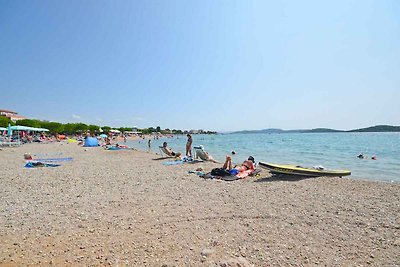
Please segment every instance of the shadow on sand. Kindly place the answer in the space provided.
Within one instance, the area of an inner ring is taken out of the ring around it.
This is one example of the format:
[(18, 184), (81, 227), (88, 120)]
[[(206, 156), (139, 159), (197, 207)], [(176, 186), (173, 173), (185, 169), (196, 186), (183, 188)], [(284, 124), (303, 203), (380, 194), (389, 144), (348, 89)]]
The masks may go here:
[(306, 179), (314, 178), (318, 178), (315, 176), (307, 176), (297, 175), (279, 174), (273, 174), (272, 176), (258, 179), (253, 182), (268, 182), (285, 181), (294, 182)]
[(156, 161), (160, 160), (169, 159), (175, 159), (172, 157), (161, 157), (159, 158), (154, 158), (151, 160), (156, 160)]

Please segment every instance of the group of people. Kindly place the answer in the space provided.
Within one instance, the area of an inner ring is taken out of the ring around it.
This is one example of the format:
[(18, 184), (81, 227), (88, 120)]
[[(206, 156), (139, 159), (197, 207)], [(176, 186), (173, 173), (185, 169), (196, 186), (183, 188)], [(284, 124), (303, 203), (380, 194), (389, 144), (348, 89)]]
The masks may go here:
[[(360, 153), (357, 157), (360, 159), (367, 159), (369, 158), (365, 155), (361, 153), (361, 155)], [(377, 160), (377, 158), (375, 155), (370, 158), (373, 160)]]
[[(240, 165), (232, 165), (232, 156), (226, 156), (226, 158), (222, 168), (228, 171), (236, 170), (238, 172), (248, 171), (255, 170), (255, 161), (254, 157), (250, 156)], [(197, 149), (196, 158), (200, 158), (203, 160), (218, 163), (208, 152), (204, 150), (204, 146), (201, 145), (195, 149)], [(192, 151), (192, 146), (193, 140), (191, 134), (187, 134), (186, 151), (185, 155), (189, 158), (193, 158)], [(169, 148), (167, 142), (164, 142), (162, 148), (163, 152), (169, 156), (174, 157), (180, 157), (182, 153), (176, 152)], [(232, 155), (236, 154), (233, 150)], [(149, 145), (150, 147), (150, 142)]]

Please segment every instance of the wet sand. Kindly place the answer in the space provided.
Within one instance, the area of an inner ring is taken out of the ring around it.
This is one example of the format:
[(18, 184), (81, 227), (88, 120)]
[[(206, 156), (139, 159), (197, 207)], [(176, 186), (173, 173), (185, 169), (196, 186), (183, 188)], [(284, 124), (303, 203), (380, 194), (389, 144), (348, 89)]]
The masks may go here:
[[(273, 177), (265, 170), (259, 176), (232, 182), (203, 179), (187, 172), (200, 167), (208, 171), (219, 165), (210, 163), (202, 163), (167, 166), (162, 165), (158, 155), (135, 151), (107, 151), (101, 148), (83, 148), (75, 144), (56, 143), (52, 144), (30, 144), (15, 148), (3, 148), (0, 152), (0, 266), (48, 265), (63, 266), (252, 266), (400, 266), (400, 184), (355, 180), (348, 178), (331, 178), (293, 179), (282, 177)], [(64, 153), (56, 157), (73, 157), (74, 161), (62, 163), (61, 167), (28, 169), (24, 167), (23, 153), (48, 153), (53, 158), (55, 153)]]

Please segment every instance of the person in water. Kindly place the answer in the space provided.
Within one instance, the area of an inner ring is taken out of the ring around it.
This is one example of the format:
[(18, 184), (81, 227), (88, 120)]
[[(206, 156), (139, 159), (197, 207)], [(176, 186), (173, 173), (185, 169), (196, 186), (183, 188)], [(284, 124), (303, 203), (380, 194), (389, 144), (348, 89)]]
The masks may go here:
[(191, 134), (187, 134), (188, 139), (186, 145), (186, 156), (188, 157), (192, 157), (192, 140), (193, 142)]
[(226, 159), (224, 164), (222, 168), (227, 170), (229, 171), (233, 169), (235, 169), (240, 172), (243, 171), (251, 170), (255, 170), (255, 162), (254, 157), (251, 156), (240, 165), (235, 165), (232, 169), (232, 159), (230, 156), (226, 156)]
[(180, 157), (181, 155), (181, 153), (177, 152), (175, 152), (167, 146), (167, 142), (164, 142), (163, 145), (164, 152), (169, 156), (176, 157)]

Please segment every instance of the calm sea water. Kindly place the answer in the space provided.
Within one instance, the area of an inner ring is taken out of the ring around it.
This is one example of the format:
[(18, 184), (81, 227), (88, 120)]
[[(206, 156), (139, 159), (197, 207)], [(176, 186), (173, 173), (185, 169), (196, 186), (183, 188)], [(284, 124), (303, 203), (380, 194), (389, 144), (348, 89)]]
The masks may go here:
[[(400, 182), (400, 133), (326, 133), (298, 134), (229, 134), (207, 135), (193, 135), (193, 146), (203, 145), (208, 152), (219, 161), (223, 162), (227, 154), (233, 150), (237, 153), (233, 158), (235, 162), (239, 163), (251, 155), (258, 161), (263, 161), (271, 163), (285, 163), (306, 166), (321, 165), (329, 169), (348, 169), (352, 171), (352, 177), (363, 179)], [(176, 136), (172, 138), (162, 138), (152, 141), (151, 151), (159, 153), (159, 147), (165, 140), (174, 151), (185, 153), (186, 136)], [(137, 141), (128, 141), (128, 145), (144, 151), (148, 151), (147, 140)], [(370, 158), (361, 160), (356, 157), (361, 153)], [(378, 160), (370, 160), (375, 155)]]

